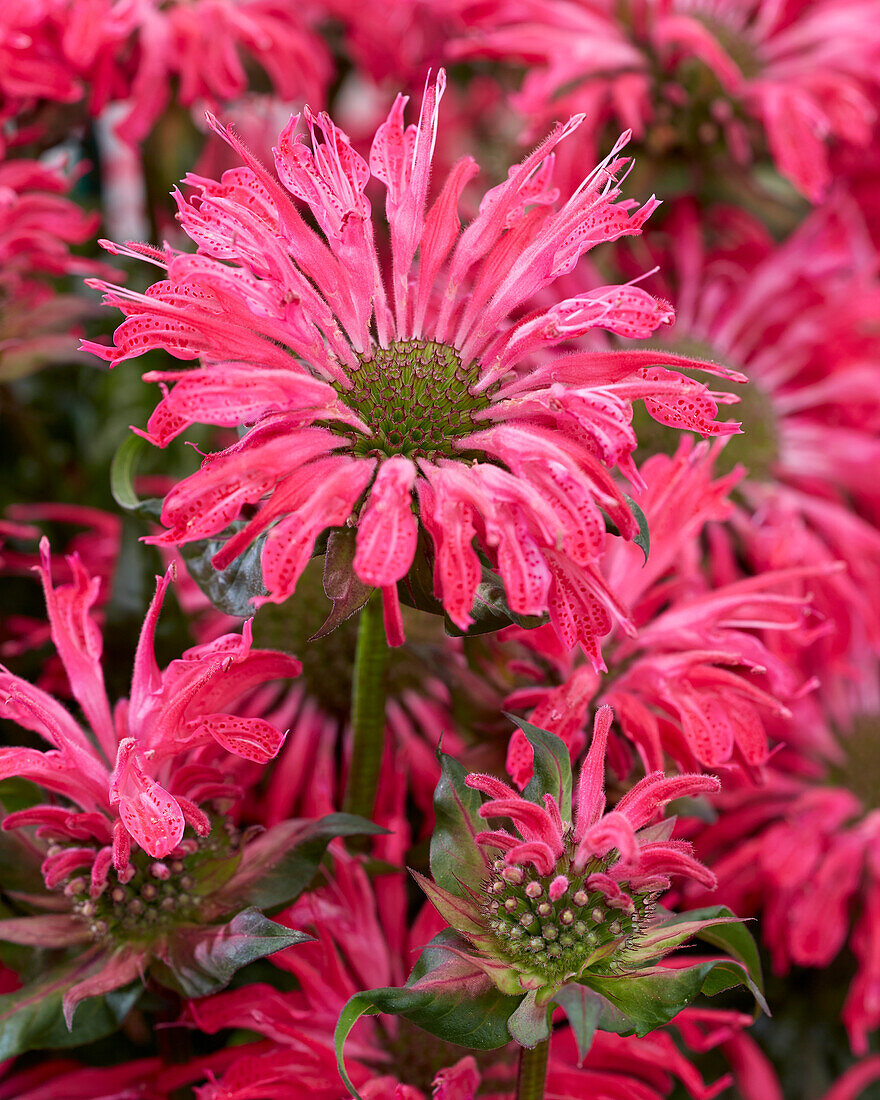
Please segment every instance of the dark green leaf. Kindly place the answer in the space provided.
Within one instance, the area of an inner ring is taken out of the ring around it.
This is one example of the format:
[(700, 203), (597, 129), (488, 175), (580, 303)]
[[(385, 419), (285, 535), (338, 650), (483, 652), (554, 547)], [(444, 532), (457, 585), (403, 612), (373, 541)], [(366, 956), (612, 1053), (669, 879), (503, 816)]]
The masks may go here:
[(505, 1046), (510, 1040), (507, 1021), (524, 998), (505, 995), (487, 982), (489, 989), (475, 994), (472, 988), (463, 981), (458, 989), (452, 984), (452, 992), (412, 988), (412, 983), (430, 975), (450, 960), (450, 952), (443, 949), (442, 944), (465, 946), (463, 941), (446, 930), (434, 939), (419, 959), (406, 987), (376, 989), (357, 994), (348, 1001), (340, 1016), (334, 1038), (340, 1074), (353, 1097), (359, 1096), (345, 1069), (343, 1051), (345, 1040), (360, 1016), (385, 1013), (402, 1017), (438, 1038), (470, 1049), (491, 1050)]
[(319, 630), (310, 640), (314, 641), (329, 634), (363, 607), (375, 589), (363, 583), (355, 574), (353, 566), (356, 544), (356, 531), (349, 528), (339, 528), (330, 531), (324, 561), (323, 585), (325, 593), (333, 604), (330, 614)]
[(543, 795), (549, 793), (557, 800), (563, 821), (571, 821), (572, 776), (571, 763), (568, 747), (559, 737), (509, 713), (508, 717), (522, 730), (534, 751), (533, 776), (523, 793), (525, 797), (542, 806)]
[[(623, 495), (639, 526), (639, 531), (632, 541), (642, 549), (646, 562), (648, 559), (650, 548), (650, 537), (647, 519), (642, 509), (631, 497)], [(603, 511), (606, 529), (611, 534), (620, 536), (620, 531), (616, 524)]]
[(66, 1024), (62, 1003), (64, 995), (76, 984), (93, 976), (105, 963), (106, 955), (92, 952), (80, 957), (76, 962), (57, 969), (18, 991), (0, 996), (0, 1059), (7, 1059), (28, 1051), (77, 1046), (94, 1041), (115, 1031), (134, 1004), (143, 989), (139, 982), (84, 1000), (78, 1007), (70, 1030)]
[(199, 997), (218, 991), (227, 985), (236, 971), (247, 964), (299, 943), (311, 941), (312, 937), (274, 922), (253, 907), (239, 913), (227, 924), (219, 926), (185, 925), (175, 928), (156, 952), (157, 957), (150, 970), (158, 980), (186, 997)]
[(485, 830), (486, 822), (477, 815), (482, 799), (479, 793), (465, 785), (466, 769), (450, 756), (438, 749), (437, 756), (442, 771), (434, 793), (435, 826), (430, 845), (430, 868), (435, 882), (445, 890), (460, 897), (467, 897), (467, 886), (474, 890), (488, 875), (488, 863), (484, 850), (474, 840), (476, 833)]
[(612, 1030), (624, 1035), (633, 1033), (642, 1036), (664, 1025), (687, 1006), (700, 991), (711, 995), (737, 985), (747, 985), (756, 997), (763, 998), (748, 973), (733, 960), (716, 959), (681, 968), (649, 968), (626, 975), (605, 975), (586, 973), (579, 981), (601, 995), (620, 1015), (609, 1013), (604, 1009), (598, 1025), (601, 1030)]
[[(446, 632), (452, 636), (474, 635), (495, 632), (513, 624), (529, 629), (548, 622), (549, 616), (521, 616), (510, 609), (505, 596), (503, 582), (486, 562), (481, 561), (482, 574), (471, 611), (474, 621), (466, 631), (462, 631), (446, 616), (445, 621)], [(420, 530), (418, 548), (412, 565), (407, 575), (398, 585), (401, 602), (420, 610), (445, 617), (444, 605), (434, 596), (433, 577), (433, 554), (424, 532)]]
[(127, 511), (131, 511), (152, 518), (157, 518), (161, 513), (162, 502), (159, 498), (139, 499), (134, 487), (134, 480), (138, 464), (143, 453), (150, 446), (143, 437), (132, 433), (126, 437), (115, 452), (110, 468), (110, 487), (112, 496), (118, 505)]
[(217, 904), (228, 909), (248, 904), (263, 909), (271, 909), (290, 904), (310, 883), (331, 839), (335, 837), (381, 834), (388, 831), (363, 818), (343, 813), (336, 813), (317, 820), (293, 820), (282, 823), (268, 830), (248, 845), (238, 870), (216, 897)]
[(216, 538), (199, 540), (181, 545), (179, 549), (189, 573), (217, 610), (229, 615), (246, 619), (254, 615), (253, 597), (267, 595), (262, 578), (261, 554), (267, 535), (261, 535), (223, 570), (216, 569), (211, 560), (225, 544), (229, 537), (244, 526), (244, 521), (237, 521)]
[(602, 1014), (602, 998), (592, 990), (582, 985), (570, 983), (561, 988), (554, 997), (554, 1001), (563, 1008), (574, 1035), (578, 1051), (580, 1065), (589, 1051)]
[[(725, 951), (741, 962), (750, 976), (755, 987), (763, 994), (763, 978), (759, 952), (754, 939), (744, 923), (725, 923), (706, 928), (697, 933), (697, 937)], [(712, 906), (680, 915), (682, 919), (699, 920), (715, 920), (734, 916), (731, 910), (724, 906)], [(769, 1015), (769, 1010), (762, 996), (754, 995), (764, 1011)]]

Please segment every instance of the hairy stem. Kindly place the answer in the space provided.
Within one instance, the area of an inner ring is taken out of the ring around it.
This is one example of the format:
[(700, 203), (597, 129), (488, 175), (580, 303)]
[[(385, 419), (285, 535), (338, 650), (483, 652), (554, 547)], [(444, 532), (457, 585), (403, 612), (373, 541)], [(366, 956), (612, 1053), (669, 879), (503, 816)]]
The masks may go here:
[(348, 812), (370, 818), (373, 814), (384, 743), (387, 685), (387, 673), (389, 654), (385, 633), (381, 595), (377, 591), (361, 609), (352, 688), (352, 718), (353, 746), (345, 807)]
[(543, 1100), (550, 1043), (549, 1037), (532, 1049), (521, 1047), (520, 1051), (517, 1081), (516, 1100)]

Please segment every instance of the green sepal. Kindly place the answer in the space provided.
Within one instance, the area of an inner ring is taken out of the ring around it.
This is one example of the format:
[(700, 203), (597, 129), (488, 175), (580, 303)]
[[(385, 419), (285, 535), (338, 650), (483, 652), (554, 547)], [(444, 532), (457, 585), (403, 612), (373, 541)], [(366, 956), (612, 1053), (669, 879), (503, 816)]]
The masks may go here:
[(151, 964), (151, 974), (162, 984), (186, 997), (200, 997), (216, 992), (225, 987), (237, 971), (250, 963), (284, 949), (314, 939), (307, 934), (281, 925), (264, 916), (258, 909), (250, 908), (239, 913), (228, 923), (220, 926), (182, 925), (174, 929), (161, 944), (154, 947), (154, 958)]
[(475, 888), (488, 876), (489, 866), (485, 851), (475, 841), (476, 834), (485, 830), (486, 825), (478, 813), (482, 800), (479, 792), (465, 785), (466, 770), (459, 762), (438, 748), (437, 755), (441, 772), (433, 797), (435, 825), (430, 844), (430, 865), (432, 877), (441, 888), (459, 897), (468, 897), (467, 886)]
[(550, 1037), (550, 1021), (552, 1013), (552, 1005), (538, 1003), (535, 990), (526, 993), (508, 1020), (508, 1030), (511, 1037), (521, 1046), (531, 1049)]
[(565, 742), (557, 736), (511, 714), (505, 715), (521, 729), (534, 750), (533, 775), (523, 793), (524, 797), (542, 806), (544, 794), (551, 794), (557, 801), (563, 821), (571, 821), (572, 799), (572, 774), (570, 754)]
[(591, 1047), (596, 1030), (598, 1030), (603, 1011), (602, 998), (592, 990), (576, 983), (568, 983), (555, 992), (554, 1002), (561, 1007), (565, 1013), (576, 1042), (579, 1061), (580, 1066)]
[(375, 589), (361, 581), (355, 572), (353, 566), (356, 547), (356, 531), (351, 528), (336, 528), (329, 532), (323, 566), (323, 586), (325, 594), (332, 603), (332, 608), (327, 618), (320, 628), (309, 640), (313, 641), (323, 638), (360, 610), (367, 602)]

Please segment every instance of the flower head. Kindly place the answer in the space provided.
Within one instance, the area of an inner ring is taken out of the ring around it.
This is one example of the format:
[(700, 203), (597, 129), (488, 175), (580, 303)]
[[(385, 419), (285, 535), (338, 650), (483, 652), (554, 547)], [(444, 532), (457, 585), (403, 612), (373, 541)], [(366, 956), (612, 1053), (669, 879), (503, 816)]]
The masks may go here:
[[(159, 543), (175, 544), (218, 535), (248, 506), (257, 513), (228, 539), (212, 560), (222, 569), (261, 535), (264, 600), (283, 602), (293, 591), (320, 535), (329, 528), (357, 527), (354, 571), (363, 583), (383, 590), (389, 639), (401, 641), (397, 585), (412, 567), (423, 528), (432, 544), (435, 595), (458, 628), (468, 629), (486, 563), (499, 573), (513, 614), (548, 615), (569, 648), (580, 642), (599, 665), (598, 639), (625, 610), (595, 569), (607, 543), (603, 509), (625, 538), (635, 538), (639, 527), (610, 471), (617, 467), (634, 480), (632, 402), (642, 397), (650, 414), (664, 423), (714, 436), (738, 430), (715, 423), (716, 401), (704, 385), (665, 367), (699, 363), (645, 351), (576, 354), (548, 360), (547, 348), (570, 347), (596, 327), (640, 338), (673, 319), (668, 307), (632, 285), (599, 288), (547, 307), (536, 298), (594, 245), (637, 232), (657, 204), (653, 198), (640, 208), (619, 198), (625, 136), (564, 202), (552, 184), (553, 150), (583, 119), (557, 126), (537, 149), (483, 197), (477, 217), (461, 232), (456, 208), (463, 189), (477, 170), (470, 157), (457, 162), (430, 209), (426, 201), (444, 75), (426, 88), (418, 124), (404, 125), (405, 97), (399, 96), (374, 139), (368, 164), (326, 114), (295, 116), (278, 139), (273, 177), (219, 124), (213, 123), (247, 162), (218, 181), (188, 177), (194, 196), (178, 195), (179, 220), (199, 248), (195, 256), (134, 246), (110, 250), (145, 257), (168, 274), (144, 295), (95, 282), (126, 315), (111, 347), (89, 346), (113, 364), (157, 347), (203, 364), (191, 370), (149, 372), (145, 378), (163, 384), (163, 397), (142, 435), (161, 447), (196, 421), (251, 430), (174, 488), (165, 499)], [(389, 255), (381, 264), (367, 186), (372, 176), (385, 186)], [(321, 233), (308, 226), (294, 200), (305, 206)]]
[(541, 806), (489, 775), (468, 774), (465, 785), (490, 797), (479, 808), (480, 819), (508, 819), (516, 830), (496, 829), (476, 834), (475, 841), (482, 849), (500, 853), (488, 863), (489, 875), (481, 884), (475, 945), (511, 967), (523, 988), (558, 987), (594, 967), (612, 972), (629, 968), (628, 955), (636, 948), (653, 915), (656, 898), (669, 887), (672, 876), (692, 878), (712, 889), (715, 876), (692, 856), (689, 844), (669, 838), (671, 830), (649, 825), (662, 807), (675, 798), (718, 790), (718, 781), (711, 776), (687, 775), (666, 778), (659, 771), (640, 780), (610, 812), (605, 812), (604, 774), (607, 737), (611, 721), (610, 707), (597, 712), (591, 746), (580, 772), (577, 790), (577, 808), (573, 821), (553, 794), (545, 794)]
[(607, 0), (576, 6), (561, 0), (484, 5), (465, 0), (457, 5), (470, 32), (457, 45), (456, 53), (529, 63), (517, 104), (526, 117), (543, 121), (562, 109), (586, 111), (596, 131), (608, 120), (632, 127), (650, 153), (688, 159), (711, 167), (723, 153), (734, 164), (748, 163), (754, 150), (768, 150), (780, 172), (813, 202), (822, 199), (833, 176), (832, 141), (864, 148), (870, 144), (874, 119), (880, 37), (871, 0), (808, 0), (802, 3), (683, 0), (622, 6)]
[(90, 577), (76, 554), (68, 557), (72, 583), (53, 586), (48, 541), (42, 540), (40, 571), (45, 591), (52, 637), (89, 728), (85, 731), (51, 696), (1, 668), (0, 681), (7, 715), (53, 745), (49, 751), (15, 747), (0, 748), (0, 775), (24, 777), (79, 807), (37, 806), (6, 816), (4, 829), (36, 825), (52, 841), (42, 869), (49, 889), (76, 878), (83, 905), (92, 913), (114, 877), (122, 887), (139, 869), (177, 853), (188, 825), (202, 838), (210, 832), (210, 820), (195, 803), (232, 794), (221, 762), (226, 753), (264, 762), (279, 752), (285, 734), (261, 719), (240, 717), (227, 711), (243, 694), (268, 680), (297, 675), (300, 663), (284, 654), (251, 649), (249, 624), (241, 636), (230, 634), (187, 652), (162, 672), (153, 653), (154, 631), (172, 571), (160, 579), (138, 643), (130, 696), (110, 711), (100, 661), (103, 640), (90, 612), (99, 592), (100, 577)]

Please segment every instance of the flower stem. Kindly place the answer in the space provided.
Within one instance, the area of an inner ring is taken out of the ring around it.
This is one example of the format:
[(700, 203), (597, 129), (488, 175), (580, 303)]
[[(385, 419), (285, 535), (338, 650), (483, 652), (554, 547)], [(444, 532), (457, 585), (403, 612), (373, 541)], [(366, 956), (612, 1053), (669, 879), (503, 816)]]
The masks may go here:
[(361, 609), (358, 633), (352, 690), (352, 717), (353, 747), (345, 803), (346, 812), (371, 818), (373, 813), (383, 752), (386, 717), (387, 673), (389, 654), (384, 625), (381, 594), (376, 591)]
[(531, 1049), (522, 1046), (520, 1050), (517, 1080), (516, 1100), (543, 1100), (550, 1043), (549, 1037)]

